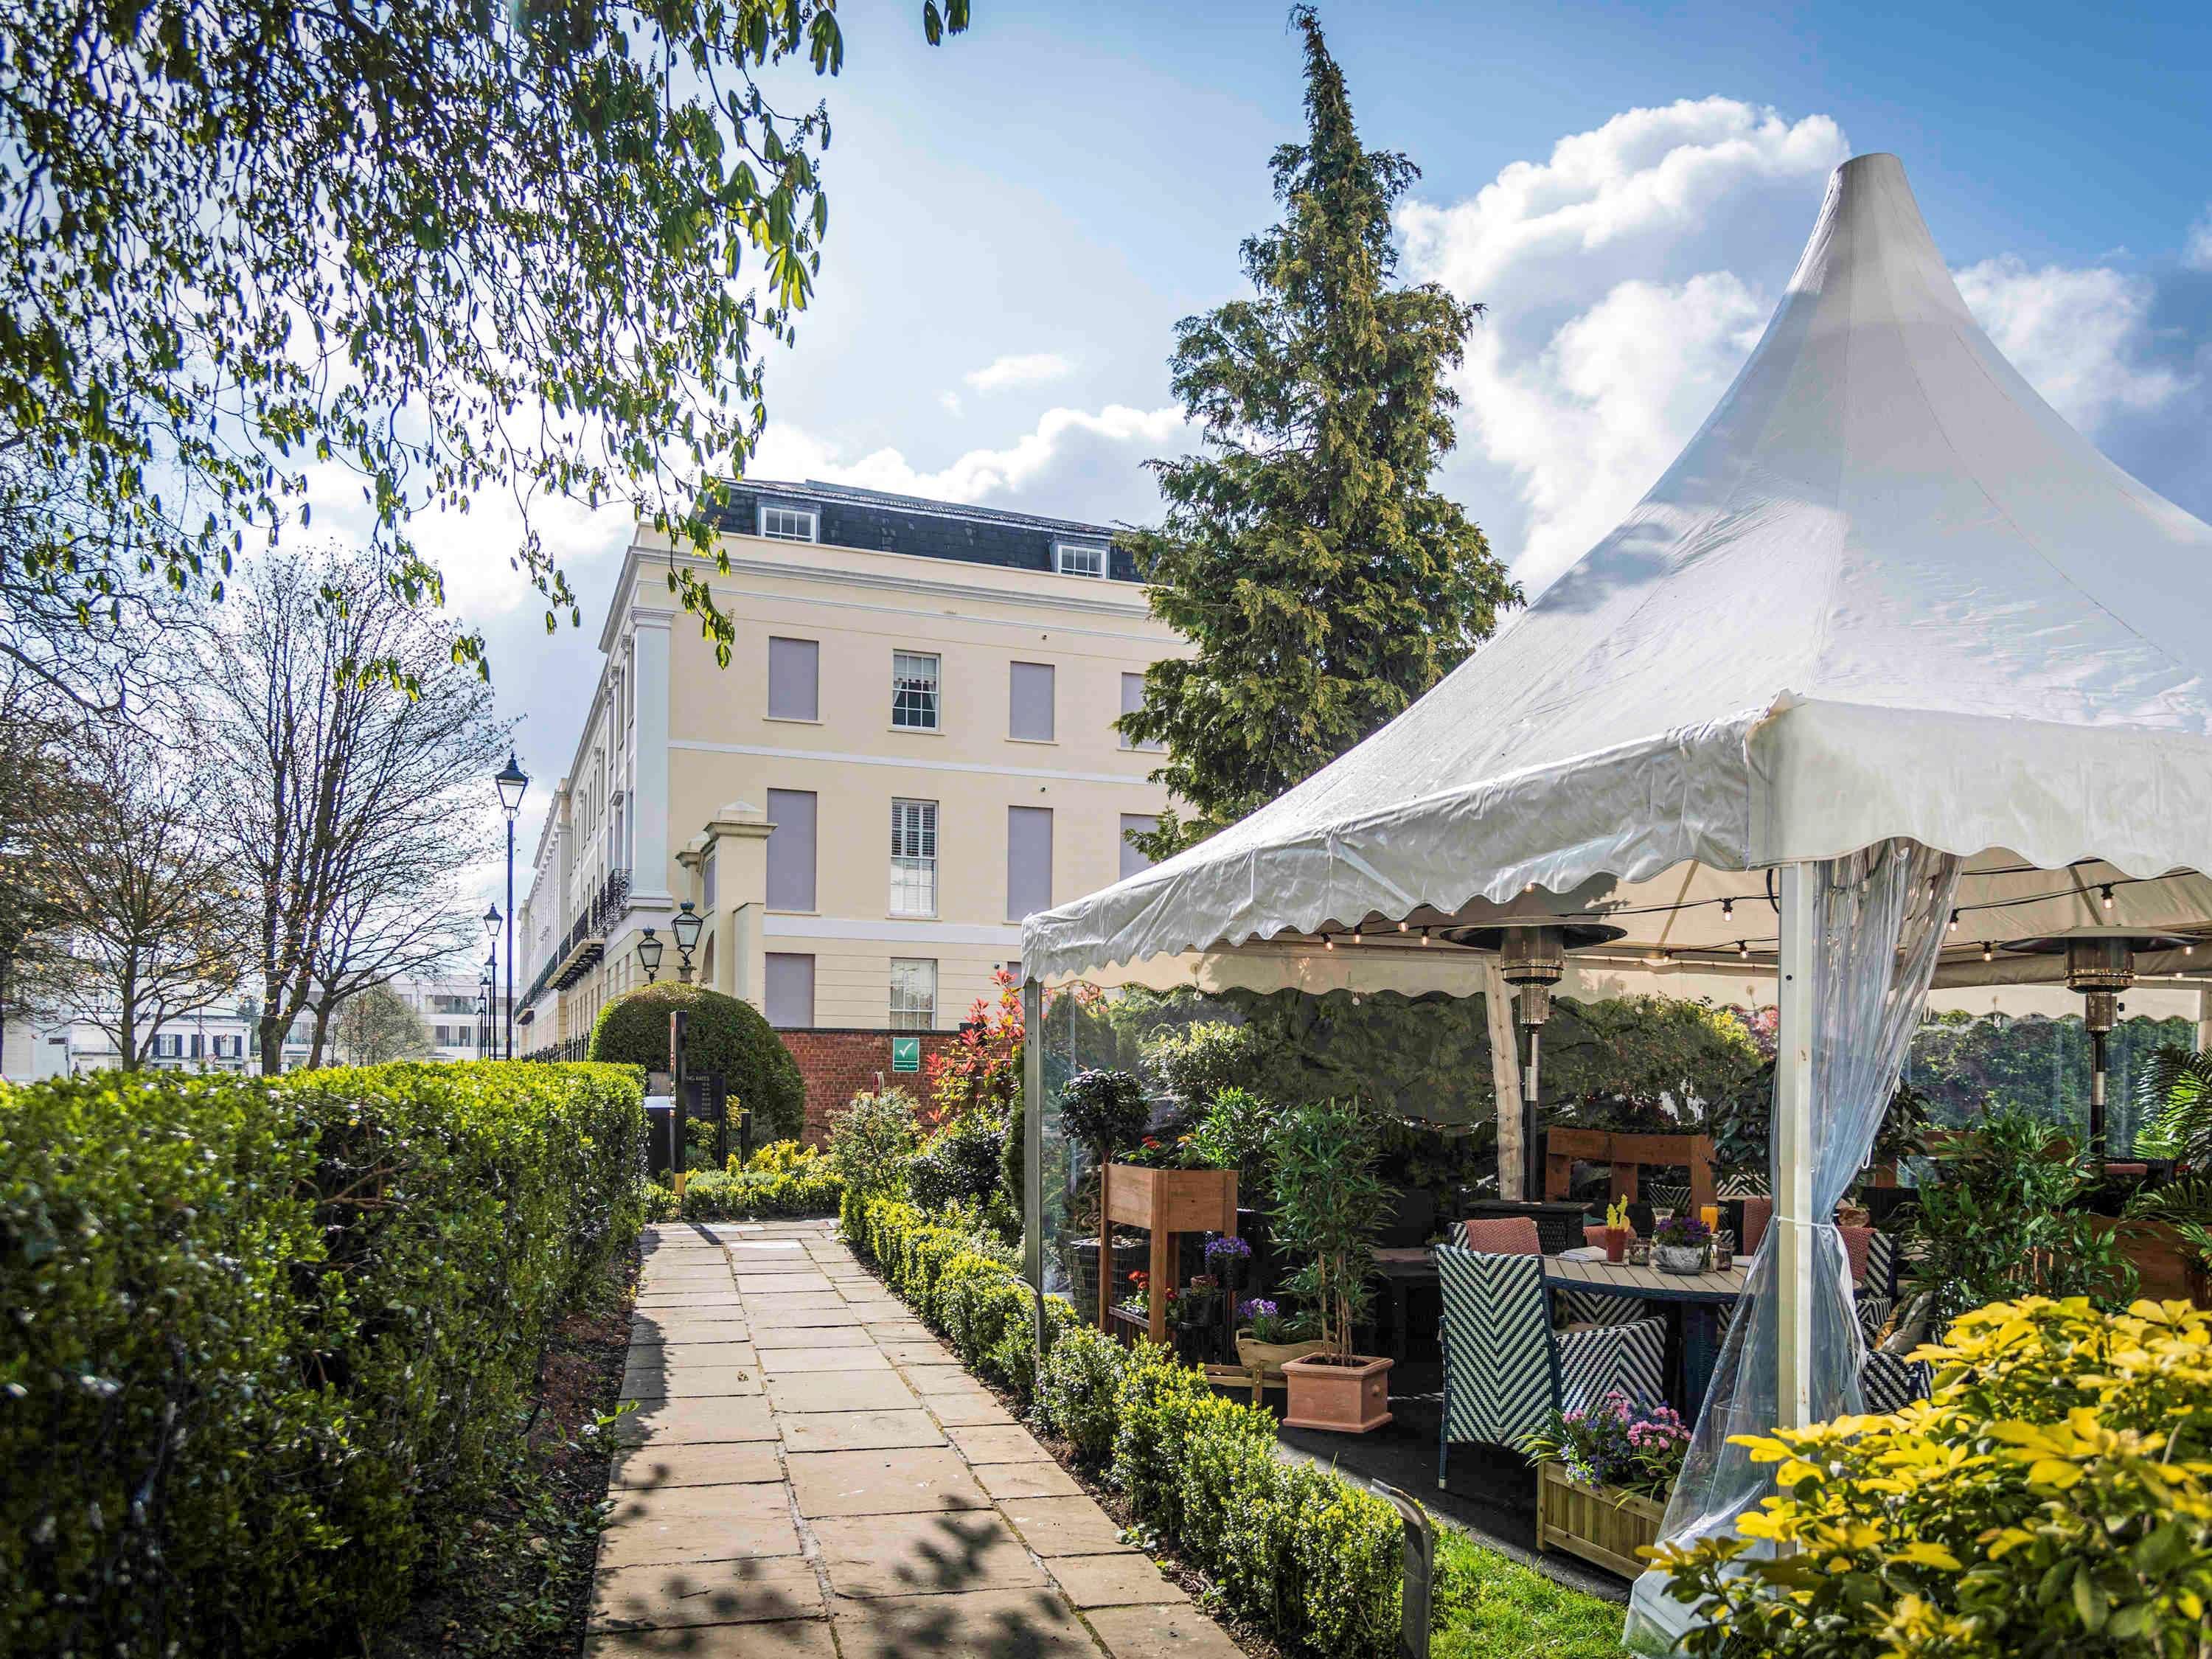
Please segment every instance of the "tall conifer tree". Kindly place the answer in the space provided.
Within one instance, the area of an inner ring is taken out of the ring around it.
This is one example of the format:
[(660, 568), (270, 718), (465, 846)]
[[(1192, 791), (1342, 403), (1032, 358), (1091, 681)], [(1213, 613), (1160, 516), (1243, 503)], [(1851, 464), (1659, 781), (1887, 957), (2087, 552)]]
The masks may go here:
[(1404, 155), (1361, 147), (1343, 78), (1311, 8), (1291, 14), (1306, 44), (1308, 142), (1279, 148), (1271, 163), (1282, 221), (1241, 246), (1242, 264), (1257, 294), (1178, 324), (1172, 366), (1176, 392), (1205, 432), (1203, 453), (1152, 463), (1169, 506), (1163, 526), (1127, 538), (1152, 590), (1152, 611), (1196, 645), (1194, 656), (1158, 662), (1146, 674), (1144, 704), (1118, 722), (1132, 741), (1165, 744), (1169, 759), (1156, 774), (1181, 803), (1139, 846), (1155, 859), (1176, 852), (1266, 804), (1395, 716), (1492, 633), (1499, 611), (1522, 599), (1475, 524), (1428, 483), (1453, 441), (1457, 395), (1446, 382), (1479, 312), (1437, 285), (1397, 286), (1390, 210), (1419, 172)]

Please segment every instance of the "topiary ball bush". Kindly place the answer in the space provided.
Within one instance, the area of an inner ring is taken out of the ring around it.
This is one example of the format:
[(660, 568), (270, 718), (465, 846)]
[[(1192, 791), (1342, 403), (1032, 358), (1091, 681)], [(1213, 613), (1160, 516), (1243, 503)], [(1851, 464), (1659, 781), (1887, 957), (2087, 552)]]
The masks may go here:
[(805, 1084), (796, 1062), (763, 1015), (749, 1003), (700, 986), (655, 982), (615, 998), (602, 1007), (592, 1030), (588, 1057), (594, 1060), (624, 1062), (657, 1072), (668, 1069), (670, 1015), (679, 1008), (689, 1012), (685, 1068), (692, 1077), (720, 1073), (726, 1079), (732, 1112), (752, 1110), (756, 1141), (798, 1139), (805, 1129)]

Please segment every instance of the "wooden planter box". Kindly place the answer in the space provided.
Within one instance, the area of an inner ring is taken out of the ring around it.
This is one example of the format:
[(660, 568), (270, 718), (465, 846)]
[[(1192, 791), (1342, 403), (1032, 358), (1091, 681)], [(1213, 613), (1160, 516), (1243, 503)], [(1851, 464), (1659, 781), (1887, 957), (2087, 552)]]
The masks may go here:
[[(1102, 1170), (1102, 1206), (1109, 1227), (1115, 1224), (1146, 1230), (1150, 1235), (1148, 1337), (1156, 1343), (1166, 1343), (1168, 1333), (1164, 1299), (1177, 1262), (1176, 1235), (1203, 1231), (1233, 1236), (1237, 1231), (1237, 1173), (1233, 1170), (1164, 1169), (1109, 1163)], [(1116, 1322), (1111, 1316), (1109, 1285), (1100, 1285), (1100, 1328), (1112, 1332)]]
[(1632, 1581), (1640, 1576), (1650, 1564), (1637, 1551), (1657, 1543), (1664, 1506), (1658, 1501), (1609, 1487), (1589, 1487), (1574, 1481), (1559, 1463), (1539, 1463), (1539, 1498), (1536, 1539), (1539, 1552), (1552, 1547), (1569, 1552)]
[(2120, 1254), (2137, 1268), (2141, 1296), (2154, 1300), (2190, 1300), (2200, 1307), (2210, 1305), (2203, 1279), (2191, 1274), (2189, 1255), (2179, 1233), (2166, 1222), (2147, 1218), (2120, 1219), (2094, 1216), (2090, 1223), (2098, 1231), (2118, 1233)]

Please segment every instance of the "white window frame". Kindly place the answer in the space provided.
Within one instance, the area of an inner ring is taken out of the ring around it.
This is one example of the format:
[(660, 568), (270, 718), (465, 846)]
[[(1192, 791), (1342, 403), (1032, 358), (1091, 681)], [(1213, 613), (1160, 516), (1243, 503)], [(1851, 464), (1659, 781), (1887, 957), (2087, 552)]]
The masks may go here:
[[(887, 1008), (889, 1029), (895, 1031), (930, 1031), (935, 1030), (939, 963), (935, 958), (890, 958)], [(926, 981), (926, 991), (918, 989), (917, 981)]]
[(816, 509), (784, 503), (757, 502), (757, 534), (763, 538), (814, 544), (819, 542), (819, 514)]
[(895, 797), (891, 803), (889, 913), (894, 917), (933, 918), (937, 915), (939, 802)]
[[(899, 731), (941, 731), (943, 727), (943, 665), (941, 653), (893, 650), (891, 727)], [(915, 665), (928, 665), (926, 688)], [(926, 720), (915, 717), (925, 711), (929, 718)], [(905, 700), (927, 698), (926, 703)]]
[[(1055, 541), (1053, 545), (1053, 562), (1055, 574), (1103, 580), (1109, 574), (1111, 560), (1110, 544)], [(1096, 568), (1090, 568), (1095, 560)]]

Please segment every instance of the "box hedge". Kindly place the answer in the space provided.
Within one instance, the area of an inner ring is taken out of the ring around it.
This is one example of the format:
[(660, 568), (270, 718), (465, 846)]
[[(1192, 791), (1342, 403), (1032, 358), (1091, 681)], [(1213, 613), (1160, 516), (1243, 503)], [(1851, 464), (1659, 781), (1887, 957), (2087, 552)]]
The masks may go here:
[(1036, 1299), (1014, 1269), (977, 1248), (973, 1237), (894, 1199), (866, 1202), (855, 1248), (881, 1267), (893, 1288), (950, 1340), (971, 1370), (1012, 1390), (1126, 1495), (1138, 1518), (1174, 1542), (1185, 1559), (1212, 1577), (1233, 1608), (1298, 1648), (1334, 1659), (1387, 1659), (1396, 1651), (1402, 1576), (1402, 1523), (1391, 1504), (1334, 1474), (1276, 1457), (1272, 1414), (1216, 1395), (1200, 1372), (1149, 1344), (1128, 1350), (1083, 1324), (1065, 1300), (1045, 1299), (1045, 1353), (1036, 1352)]
[(307, 1072), (278, 1080), (109, 1073), (0, 1092), (0, 1651), (63, 1655), (253, 1655), (347, 1647), (406, 1607), (437, 1534), (470, 1517), (525, 1421), (545, 1340), (565, 1307), (639, 1224), (645, 1128), (637, 1074), (628, 1067), (484, 1063)]
[(602, 1006), (591, 1030), (589, 1060), (638, 1066), (648, 1071), (665, 1071), (669, 1064), (670, 1015), (679, 1009), (687, 1012), (686, 1073), (694, 1077), (719, 1073), (726, 1079), (730, 1112), (753, 1111), (756, 1136), (775, 1140), (798, 1138), (805, 1130), (805, 1082), (797, 1063), (761, 1012), (749, 1003), (698, 985), (657, 981), (614, 998)]
[(732, 1154), (725, 1171), (699, 1171), (690, 1175), (680, 1206), (672, 1188), (656, 1183), (651, 1189), (652, 1219), (704, 1222), (821, 1217), (837, 1213), (845, 1187), (819, 1148), (786, 1139), (757, 1150), (749, 1164)]

